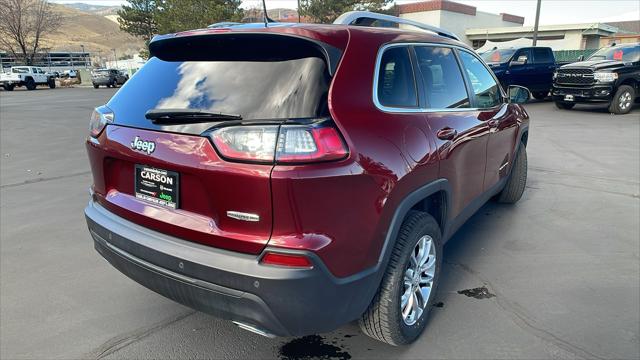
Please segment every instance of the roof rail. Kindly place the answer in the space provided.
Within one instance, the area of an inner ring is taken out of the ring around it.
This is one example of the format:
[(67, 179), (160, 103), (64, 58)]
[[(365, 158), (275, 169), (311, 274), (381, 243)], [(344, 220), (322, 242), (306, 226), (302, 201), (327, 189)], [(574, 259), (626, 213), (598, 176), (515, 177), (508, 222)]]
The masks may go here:
[(438, 27), (402, 18), (368, 11), (350, 11), (339, 16), (334, 22), (334, 24), (345, 25), (354, 25), (367, 26), (367, 22), (362, 22), (362, 20), (378, 20), (388, 22), (413, 26), (420, 29), (434, 33), (438, 35), (460, 41), (460, 39), (453, 33)]

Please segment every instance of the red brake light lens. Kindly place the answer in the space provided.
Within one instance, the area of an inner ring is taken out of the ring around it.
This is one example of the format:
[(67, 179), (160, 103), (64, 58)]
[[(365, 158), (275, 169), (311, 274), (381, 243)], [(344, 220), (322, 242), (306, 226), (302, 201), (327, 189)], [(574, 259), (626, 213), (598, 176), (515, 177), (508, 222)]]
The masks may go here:
[(244, 126), (232, 126), (215, 129), (209, 135), (218, 151), (227, 159), (251, 162), (271, 163), (275, 161), (279, 163), (303, 163), (338, 160), (348, 156), (348, 151), (337, 129), (331, 126), (303, 125), (262, 125), (256, 126), (246, 125)]
[(112, 123), (114, 119), (114, 115), (113, 111), (106, 106), (102, 106), (95, 108), (90, 118), (89, 127), (89, 132), (92, 137), (97, 138), (101, 133), (108, 123)]
[(261, 262), (262, 264), (269, 265), (288, 267), (305, 268), (312, 268), (313, 265), (309, 258), (303, 255), (291, 254), (278, 253), (268, 252), (262, 257)]
[(278, 145), (276, 151), (276, 162), (282, 163), (316, 162), (323, 161), (338, 160), (347, 156), (348, 152), (339, 133), (334, 127), (282, 126), (278, 140)]

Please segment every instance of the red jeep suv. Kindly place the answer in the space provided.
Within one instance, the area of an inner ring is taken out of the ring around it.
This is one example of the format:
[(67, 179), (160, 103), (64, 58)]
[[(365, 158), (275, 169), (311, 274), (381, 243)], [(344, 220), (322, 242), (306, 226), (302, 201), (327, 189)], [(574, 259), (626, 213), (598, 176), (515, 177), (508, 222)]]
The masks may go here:
[[(286, 24), (230, 25), (155, 37), (150, 45), (151, 59), (105, 104), (93, 112), (86, 145), (93, 175), (90, 201), (84, 212), (97, 251), (117, 269), (149, 289), (192, 308), (231, 320), (242, 328), (267, 336), (296, 336), (329, 331), (358, 318), (365, 334), (392, 345), (409, 344), (423, 332), (441, 274), (443, 245), (465, 221), (491, 197), (508, 204), (521, 199), (527, 175), (528, 114), (520, 104), (531, 96), (526, 88), (510, 87), (506, 94), (482, 59), (453, 35), (441, 29), (373, 13), (355, 12), (343, 15), (334, 25)], [(376, 28), (375, 22), (389, 22), (403, 28)], [(409, 25), (421, 27), (420, 31), (404, 29)]]

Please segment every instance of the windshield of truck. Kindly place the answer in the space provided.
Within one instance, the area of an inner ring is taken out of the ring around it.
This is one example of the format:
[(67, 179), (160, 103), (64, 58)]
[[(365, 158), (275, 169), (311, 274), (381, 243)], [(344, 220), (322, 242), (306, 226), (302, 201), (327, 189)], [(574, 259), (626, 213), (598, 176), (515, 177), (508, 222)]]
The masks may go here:
[(490, 63), (500, 63), (505, 62), (511, 58), (515, 52), (515, 49), (495, 49), (481, 54), (481, 56), (485, 62)]
[(597, 52), (590, 56), (588, 60), (614, 60), (626, 62), (636, 62), (640, 61), (640, 45), (634, 45), (622, 46), (611, 47), (607, 48), (603, 48), (597, 51)]

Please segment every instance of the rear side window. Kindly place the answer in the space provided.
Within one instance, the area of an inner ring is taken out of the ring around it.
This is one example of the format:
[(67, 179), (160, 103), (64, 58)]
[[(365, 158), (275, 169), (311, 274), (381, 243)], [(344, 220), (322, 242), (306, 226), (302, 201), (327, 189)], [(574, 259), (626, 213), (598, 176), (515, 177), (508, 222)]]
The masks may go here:
[(534, 59), (535, 63), (553, 63), (554, 59), (549, 49), (541, 48), (534, 48), (533, 53), (534, 51)]
[(502, 101), (501, 91), (499, 86), (489, 71), (479, 59), (464, 50), (459, 52), (463, 67), (466, 71), (472, 86), (474, 92), (475, 102), (475, 106), (479, 108), (490, 108), (499, 105)]
[(469, 99), (463, 77), (452, 49), (439, 47), (416, 47), (415, 49), (419, 68), (421, 73), (427, 100), (428, 107), (432, 109), (459, 108), (469, 108)]
[(414, 74), (408, 48), (404, 46), (400, 47), (394, 47), (385, 51), (381, 59), (378, 77), (377, 94), (379, 103), (385, 107), (404, 108), (416, 108), (418, 104), (417, 94)]

